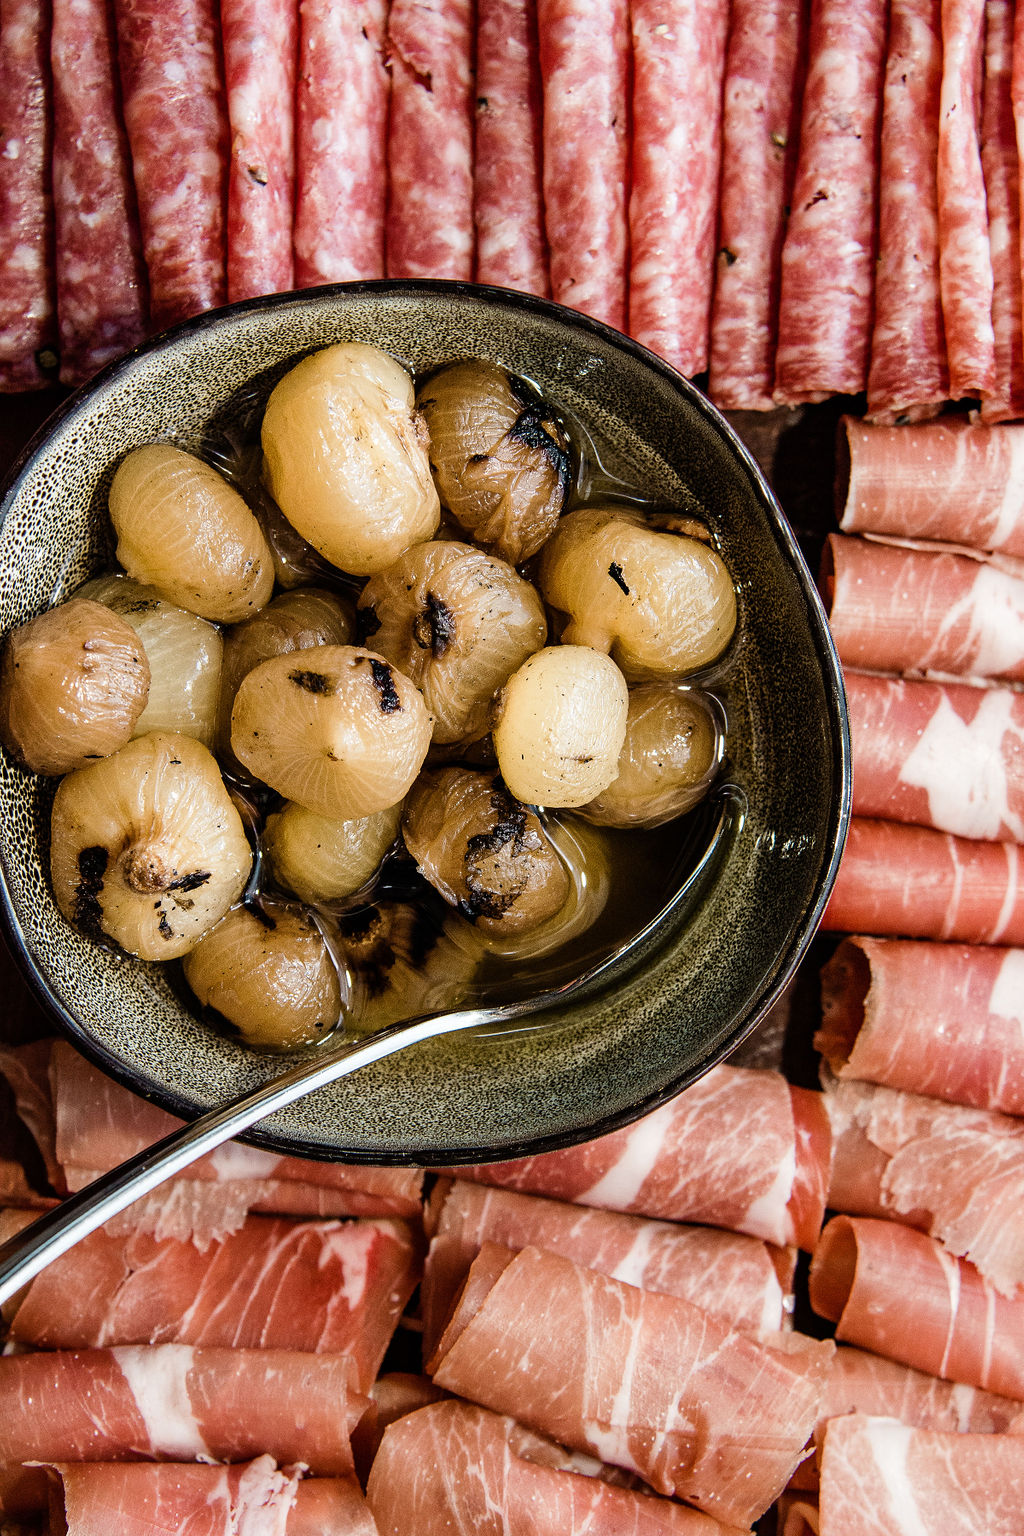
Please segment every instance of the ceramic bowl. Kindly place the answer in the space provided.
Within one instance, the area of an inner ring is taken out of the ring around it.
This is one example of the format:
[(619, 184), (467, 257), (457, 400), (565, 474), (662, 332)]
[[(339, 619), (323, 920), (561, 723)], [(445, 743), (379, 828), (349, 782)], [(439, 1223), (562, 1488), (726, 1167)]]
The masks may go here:
[[(587, 450), (594, 474), (664, 506), (700, 507), (736, 583), (739, 614), (736, 637), (707, 680), (728, 715), (728, 748), (719, 792), (667, 881), (676, 904), (626, 964), (613, 965), (584, 990), (513, 1030), (442, 1039), (379, 1063), (265, 1121), (252, 1138), (278, 1150), (354, 1160), (446, 1164), (544, 1150), (618, 1127), (670, 1097), (730, 1052), (760, 1022), (793, 971), (818, 922), (835, 875), (849, 813), (849, 743), (841, 676), (822, 609), (790, 527), (745, 448), (700, 392), (643, 349), (595, 321), (527, 296), (452, 282), (366, 282), (256, 300), (200, 316), (113, 364), (60, 408), (15, 466), (0, 507), (0, 631), (4, 632), (65, 596), (112, 561), (105, 501), (114, 468), (129, 449), (157, 438), (196, 448), (218, 434), (253, 432), (253, 406), (303, 353), (343, 339), (375, 342), (417, 371), (469, 356), (489, 357), (528, 379), (593, 442)], [(0, 764), (0, 893), (9, 944), (56, 1022), (92, 1060), (132, 1088), (186, 1118), (257, 1086), (279, 1069), (279, 1059), (253, 1052), (213, 1031), (193, 1014), (167, 967), (147, 965), (100, 948), (66, 924), (48, 885), (48, 823), (54, 783), (26, 774), (4, 757)], [(625, 922), (634, 903), (620, 893), (616, 900)]]

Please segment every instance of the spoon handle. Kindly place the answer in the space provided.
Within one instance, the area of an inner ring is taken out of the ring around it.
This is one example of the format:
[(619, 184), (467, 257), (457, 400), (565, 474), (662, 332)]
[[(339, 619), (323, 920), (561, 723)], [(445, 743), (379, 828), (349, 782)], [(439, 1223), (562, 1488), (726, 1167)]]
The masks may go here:
[[(406, 1047), (443, 1034), (464, 1030), (499, 1017), (505, 1010), (493, 1007), (430, 1015), (391, 1025), (366, 1039), (345, 1043), (326, 1054), (318, 1053), (287, 1070), (263, 1086), (188, 1123), (106, 1173), (0, 1245), (0, 1305), (50, 1263), (106, 1221), (214, 1148), (299, 1098)], [(510, 1017), (522, 1011), (511, 1004), (507, 1011)]]

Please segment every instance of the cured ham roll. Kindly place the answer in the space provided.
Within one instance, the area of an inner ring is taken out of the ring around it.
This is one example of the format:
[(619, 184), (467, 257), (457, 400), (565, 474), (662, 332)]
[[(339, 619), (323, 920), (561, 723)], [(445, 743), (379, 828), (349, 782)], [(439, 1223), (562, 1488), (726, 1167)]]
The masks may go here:
[(210, 0), (115, 0), (124, 119), (130, 146), (149, 283), (151, 320), (158, 330), (225, 302), (225, 206), (228, 156), (228, 130), (220, 62), (217, 18)]
[(220, 13), (223, 42), (227, 108), (231, 136), (228, 181), (226, 267), (227, 297), (230, 302), (264, 294), (287, 291), (293, 287), (292, 230), (294, 198), (294, 107), (296, 79), (297, 0), (221, 0)]
[(53, 78), (54, 131), (52, 165), (61, 381), (75, 386), (144, 339), (147, 325), (146, 279), (128, 148), (118, 109), (117, 66), (108, 0), (54, 0), (50, 44)]
[(388, 53), (392, 77), (387, 149), (388, 199), (386, 230), (386, 275), (401, 278), (431, 277), (469, 280), (473, 274), (473, 91), (472, 68), (473, 14), (471, 0), (439, 0), (428, 6), (409, 0), (392, 0), (388, 20)]
[(1012, 1115), (1024, 1115), (1024, 951), (1017, 949), (852, 937), (842, 942), (822, 972), (822, 1024), (813, 1041), (837, 1077), (867, 1080), (910, 1092)]
[(981, 157), (985, 183), (990, 251), (993, 271), (992, 319), (994, 342), (994, 386), (991, 394), (983, 400), (981, 414), (985, 421), (1012, 420), (1024, 416), (1024, 347), (1022, 343), (1022, 277), (1020, 231), (1020, 177), (1011, 92), (1011, 80), (1015, 7), (1011, 0), (986, 0), (981, 133)]
[(722, 115), (721, 181), (718, 197), (718, 240), (711, 325), (709, 395), (719, 408), (764, 410), (772, 408), (782, 240), (798, 145), (800, 92), (797, 72), (805, 10), (801, 0), (733, 0), (727, 49)]
[(553, 298), (621, 329), (625, 325), (627, 277), (627, 215), (630, 30), (626, 0), (610, 0), (598, 7), (585, 0), (537, 0), (538, 25), (543, 98), (543, 196)]
[(729, 17), (728, 0), (630, 0), (633, 49), (633, 115), (632, 186), (629, 203), (630, 264), (628, 309), (630, 334), (688, 376), (707, 369), (719, 183), (722, 88)]
[(430, 1404), (446, 1398), (447, 1394), (433, 1384), (427, 1376), (409, 1372), (388, 1372), (378, 1377), (369, 1390), (369, 1404), (352, 1435), (352, 1449), (357, 1473), (364, 1487), (386, 1430), (392, 1423)]
[(838, 876), (822, 921), (824, 930), (959, 941), (971, 944), (1024, 945), (1024, 859), (1017, 844), (979, 842), (899, 823), (856, 817), (852, 821)]
[(469, 1275), (460, 1303), (442, 1341), (433, 1380), (442, 1387), (518, 1420), (561, 1443), (638, 1474), (659, 1493), (683, 1498), (727, 1524), (744, 1527), (764, 1513), (791, 1475), (816, 1420), (832, 1345), (789, 1333), (758, 1341), (728, 1329), (683, 1299), (644, 1291), (540, 1250), (526, 1247), (489, 1283), (498, 1265), (494, 1254), (484, 1250)]
[(980, 103), (986, 0), (942, 0), (943, 75), (941, 84), (937, 174), (940, 245), (940, 280), (952, 399), (991, 394), (995, 386), (995, 341), (992, 320), (993, 276), (984, 175), (980, 151)]
[(823, 1220), (831, 1137), (819, 1094), (790, 1085), (779, 1072), (718, 1066), (672, 1100), (630, 1126), (575, 1147), (516, 1160), (460, 1168), (460, 1176), (484, 1183), (605, 1209), (677, 1221), (698, 1222), (756, 1236), (779, 1246), (813, 1247)]
[(241, 1230), (201, 1253), (192, 1242), (157, 1241), (145, 1235), (117, 1239), (100, 1228), (47, 1268), (27, 1288), (11, 1322), (10, 1338), (42, 1348), (96, 1348), (117, 1344), (176, 1343), (233, 1348), (270, 1348), (352, 1355), (356, 1364), (356, 1387), (364, 1392), (375, 1376), (402, 1311), (420, 1275), (416, 1240), (407, 1225), (396, 1221), (306, 1222), (251, 1217)]
[(933, 414), (936, 407), (950, 397), (940, 291), (938, 213), (935, 169), (938, 149), (939, 104), (942, 70), (941, 0), (891, 0), (883, 95), (879, 182), (879, 240), (867, 390), (869, 415), (883, 420)]
[(477, 0), (476, 51), (476, 106), (474, 160), (474, 216), (476, 231), (476, 280), (548, 296), (550, 289), (543, 213), (541, 92), (537, 27), (536, 0)]
[(327, 0), (301, 0), (300, 51), (296, 109), (295, 283), (297, 287), (384, 276), (385, 209), (387, 190), (387, 122), (390, 80), (385, 64), (386, 0), (358, 0), (340, 7)]
[(1002, 1297), (969, 1262), (950, 1255), (935, 1239), (898, 1222), (838, 1215), (828, 1222), (811, 1262), (809, 1298), (814, 1312), (836, 1323), (836, 1337), (928, 1373), (1011, 1398), (1024, 1398), (1024, 1296)]
[(853, 813), (928, 826), (966, 838), (1019, 843), (1024, 841), (1024, 696), (1007, 688), (985, 688), (846, 673), (845, 677), (854, 768)]
[(314, 1478), (299, 1483), (294, 1503), (288, 1515), (284, 1536), (380, 1536), (357, 1478), (347, 1477), (338, 1479)]
[(283, 1463), (303, 1462), (317, 1475), (346, 1475), (354, 1470), (350, 1437), (368, 1402), (354, 1388), (355, 1367), (351, 1357), (280, 1350), (204, 1349), (172, 1344), (79, 1351), (48, 1351), (0, 1357), (0, 1395), (5, 1407), (0, 1423), (0, 1464), (62, 1460), (69, 1461), (171, 1460), (241, 1461), (267, 1452)]
[(367, 1500), (381, 1536), (500, 1536), (500, 1532), (529, 1530), (532, 1536), (560, 1536), (584, 1530), (591, 1536), (725, 1536), (729, 1528), (697, 1510), (608, 1482), (579, 1465), (561, 1449), (524, 1429), (511, 1418), (469, 1403), (450, 1401), (424, 1408), (387, 1429), (367, 1484)]
[(816, 1439), (822, 1437), (828, 1420), (850, 1413), (892, 1418), (911, 1426), (952, 1433), (998, 1434), (1011, 1430), (1022, 1410), (1021, 1402), (957, 1382), (946, 1381), (893, 1360), (847, 1345), (840, 1345), (832, 1358)]
[(52, 372), (57, 363), (53, 349), (56, 333), (50, 182), (50, 107), (51, 79), (48, 52), (48, 9), (38, 0), (5, 0), (0, 26), (0, 292), (0, 393), (42, 388), (48, 379), (43, 364)]
[(935, 1430), (917, 1429), (883, 1418), (853, 1415), (832, 1421), (826, 1432), (822, 1454), (819, 1516), (821, 1536), (874, 1536), (882, 1530), (895, 1536), (969, 1536), (983, 1530), (987, 1536), (1019, 1536), (1024, 1479), (1024, 1435), (954, 1435)]
[(485, 1243), (493, 1242), (514, 1250), (527, 1246), (541, 1247), (643, 1289), (684, 1297), (735, 1328), (750, 1332), (777, 1331), (785, 1326), (792, 1308), (793, 1250), (770, 1250), (761, 1240), (708, 1228), (682, 1226), (614, 1212), (587, 1210), (563, 1202), (443, 1179), (433, 1193), (434, 1220), (421, 1293), (425, 1358), (429, 1358), (472, 1261)]
[(844, 532), (867, 532), (950, 542), (1024, 556), (1024, 425), (975, 426), (962, 420), (891, 427), (842, 418), (838, 448), (846, 470), (841, 475), (841, 527)]
[(837, 650), (845, 665), (870, 670), (909, 672), (938, 672), (959, 676), (1024, 680), (1024, 574), (1002, 568), (999, 562), (943, 550), (910, 547), (835, 534), (828, 538), (823, 554), (820, 584)]
[(881, 0), (822, 0), (812, 8), (807, 77), (804, 93), (798, 162), (783, 250), (774, 399), (783, 405), (862, 391), (867, 379), (876, 250), (877, 153), (888, 6)]
[(849, 1214), (891, 1216), (926, 1230), (954, 1254), (969, 1259), (986, 1279), (1007, 1295), (1024, 1286), (1024, 1122), (1015, 1117), (962, 1106), (873, 1084), (847, 1080), (834, 1083), (824, 1097), (833, 1129), (834, 1152), (828, 1205)]

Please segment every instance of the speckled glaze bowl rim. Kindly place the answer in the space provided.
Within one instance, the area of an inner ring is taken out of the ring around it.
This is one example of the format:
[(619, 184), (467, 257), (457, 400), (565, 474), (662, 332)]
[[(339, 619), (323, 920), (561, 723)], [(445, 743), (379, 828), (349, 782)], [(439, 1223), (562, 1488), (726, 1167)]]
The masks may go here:
[[(259, 297), (205, 312), (154, 337), (111, 363), (59, 405), (28, 442), (0, 485), (0, 527), (27, 471), (59, 426), (84, 413), (132, 370), (136, 360), (188, 344), (190, 338), (215, 330), (238, 315), (283, 312), (293, 305), (358, 296), (466, 299), (537, 314), (631, 356), (644, 370), (657, 374), (699, 414), (740, 465), (800, 588), (829, 713), (833, 788), (830, 823), (814, 895), (778, 959), (773, 980), (752, 994), (747, 1008), (716, 1046), (657, 1090), (580, 1128), (503, 1144), (497, 1154), (493, 1147), (425, 1148), (408, 1151), (334, 1148), (255, 1128), (240, 1139), (276, 1152), (316, 1159), (368, 1164), (446, 1166), (531, 1155), (572, 1145), (628, 1125), (668, 1101), (730, 1055), (762, 1022), (791, 980), (820, 923), (838, 871), (851, 817), (852, 780), (850, 730), (841, 667), (816, 585), (787, 518), (754, 458), (731, 425), (704, 394), (669, 364), (631, 338), (582, 313), (516, 290), (438, 279), (376, 279)], [(28, 944), (0, 862), (0, 929), (26, 980), (47, 1015), (89, 1060), (124, 1086), (180, 1118), (193, 1119), (202, 1111), (116, 1057), (52, 994)]]

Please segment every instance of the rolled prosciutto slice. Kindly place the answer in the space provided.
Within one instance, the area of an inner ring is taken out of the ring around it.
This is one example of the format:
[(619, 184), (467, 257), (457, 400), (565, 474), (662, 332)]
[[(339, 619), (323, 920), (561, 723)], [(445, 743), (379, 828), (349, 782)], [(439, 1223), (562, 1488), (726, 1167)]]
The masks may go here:
[(51, 77), (48, 50), (48, 9), (38, 0), (5, 0), (0, 26), (0, 312), (0, 393), (42, 388), (56, 368), (56, 324), (53, 259), (53, 215), (50, 185), (51, 122), (50, 117)]
[(476, 110), (474, 156), (474, 207), (477, 281), (523, 290), (545, 297), (550, 291), (543, 212), (541, 91), (536, 8), (536, 0), (477, 0), (476, 45)]
[(911, 547), (833, 533), (826, 542), (819, 582), (837, 649), (845, 665), (868, 670), (939, 673), (978, 678), (1024, 679), (1024, 573), (1003, 569), (998, 561), (945, 550)]
[(877, 419), (914, 418), (930, 414), (950, 396), (940, 292), (938, 207), (935, 170), (938, 148), (940, 90), (942, 74), (941, 0), (892, 0), (885, 68), (879, 178), (879, 240), (867, 391), (869, 415)]
[(387, 193), (387, 121), (390, 81), (385, 64), (386, 0), (359, 0), (341, 7), (326, 0), (303, 0), (297, 102), (296, 194), (294, 240), (296, 285), (300, 287), (331, 282), (376, 278), (384, 275), (385, 204)]
[(352, 1435), (352, 1449), (357, 1473), (364, 1487), (386, 1430), (391, 1424), (425, 1406), (446, 1398), (447, 1394), (425, 1375), (409, 1372), (387, 1372), (378, 1377), (369, 1390), (369, 1404)]
[[(832, 1345), (790, 1333), (757, 1340), (730, 1330), (681, 1298), (643, 1291), (533, 1247), (512, 1256), (493, 1284), (475, 1285), (473, 1269), (442, 1343), (434, 1378), (438, 1385), (518, 1420), (561, 1443), (637, 1473), (659, 1493), (683, 1498), (727, 1524), (745, 1526), (764, 1513), (792, 1473), (815, 1422)], [(486, 1249), (477, 1261), (488, 1281), (497, 1266)]]
[(839, 1345), (832, 1360), (816, 1437), (819, 1441), (829, 1420), (850, 1413), (892, 1418), (910, 1426), (960, 1434), (1000, 1434), (1011, 1429), (1022, 1410), (1022, 1402), (960, 1383), (944, 1380), (885, 1357), (851, 1346)]
[(992, 394), (995, 386), (995, 340), (992, 319), (993, 273), (984, 176), (980, 150), (980, 95), (984, 41), (986, 0), (942, 0), (943, 71), (941, 84), (937, 171), (941, 290), (952, 398)]
[(852, 937), (843, 941), (822, 971), (822, 1022), (813, 1042), (838, 1077), (866, 1080), (909, 1092), (1014, 1115), (1024, 1115), (1024, 951), (1019, 949)]
[(76, 1351), (47, 1351), (0, 1357), (0, 1395), (5, 1409), (0, 1425), (0, 1464), (55, 1460), (114, 1461), (133, 1459), (227, 1461), (247, 1460), (266, 1452), (282, 1463), (302, 1462), (319, 1475), (345, 1475), (354, 1470), (350, 1436), (368, 1401), (354, 1389), (355, 1366), (352, 1357), (281, 1350), (207, 1349), (171, 1344)]
[(456, 1180), (440, 1180), (433, 1197), (433, 1226), (421, 1292), (425, 1357), (429, 1357), (474, 1257), (488, 1241), (516, 1250), (528, 1245), (543, 1248), (641, 1288), (684, 1297), (735, 1328), (753, 1332), (781, 1330), (791, 1312), (795, 1251), (771, 1249), (758, 1239), (709, 1228), (690, 1226), (599, 1210)]
[(223, 303), (225, 298), (225, 206), (228, 157), (228, 128), (221, 71), (218, 21), (211, 0), (115, 0), (124, 118), (130, 145), (149, 283), (152, 324), (157, 330)]
[(630, 60), (630, 31), (626, 0), (610, 0), (598, 7), (585, 0), (537, 0), (543, 103), (543, 194), (553, 299), (622, 329), (626, 318), (629, 145), (628, 73)]
[(667, 1104), (628, 1127), (575, 1147), (527, 1158), (459, 1168), (461, 1178), (606, 1209), (678, 1221), (701, 1222), (758, 1237), (781, 1246), (813, 1247), (823, 1218), (830, 1147), (829, 1132), (819, 1094), (792, 1086), (778, 1072), (719, 1066)]
[(843, 417), (838, 450), (847, 465), (840, 525), (844, 532), (867, 532), (950, 542), (1024, 556), (1024, 425), (977, 426), (958, 420), (896, 427), (877, 425)]
[(284, 1536), (380, 1536), (358, 1481), (355, 1477), (339, 1478), (313, 1478), (299, 1482), (294, 1503), (288, 1515)]
[(228, 116), (231, 136), (227, 212), (227, 298), (231, 301), (287, 290), (293, 286), (292, 235), (294, 172), (294, 110), (296, 71), (297, 0), (221, 0), (220, 12), (223, 41)]
[(798, 71), (805, 12), (801, 0), (732, 0), (723, 92), (721, 178), (718, 200), (718, 242), (711, 323), (709, 395), (720, 408), (765, 410), (772, 408), (782, 241), (798, 146), (800, 94)]
[(406, 1224), (395, 1221), (299, 1222), (252, 1216), (241, 1230), (201, 1253), (193, 1243), (154, 1239), (143, 1234), (119, 1239), (99, 1229), (47, 1268), (25, 1289), (9, 1333), (20, 1342), (46, 1348), (94, 1348), (117, 1344), (174, 1343), (249, 1349), (272, 1348), (351, 1355), (356, 1362), (356, 1386), (363, 1391), (372, 1383), (403, 1308), (420, 1276), (415, 1238)]
[(471, 0), (434, 0), (429, 5), (410, 0), (392, 0), (388, 21), (388, 49), (392, 78), (387, 150), (388, 200), (386, 231), (386, 264), (389, 277), (432, 277), (469, 280), (473, 274), (473, 84), (472, 73), (473, 11)]
[(727, 0), (630, 0), (633, 47), (633, 116), (632, 187), (629, 204), (630, 263), (629, 286), (629, 329), (632, 336), (689, 376), (707, 368), (719, 184), (722, 90), (729, 11)]
[(515, 1420), (470, 1403), (450, 1401), (429, 1406), (391, 1426), (386, 1432), (367, 1484), (367, 1499), (381, 1536), (501, 1536), (505, 1532), (529, 1529), (531, 1536), (560, 1536), (584, 1530), (591, 1536), (655, 1536), (663, 1531), (685, 1536), (724, 1536), (729, 1528), (695, 1509), (631, 1489), (613, 1486), (599, 1476), (584, 1475), (559, 1448), (523, 1429)]
[(160, 1466), (142, 1463), (88, 1464), (52, 1463), (60, 1481), (67, 1536), (108, 1536), (113, 1520), (122, 1536), (154, 1536), (187, 1532), (187, 1536), (284, 1536), (291, 1529), (289, 1515), (295, 1504), (302, 1469), (279, 1470), (268, 1454), (246, 1464), (223, 1467), (168, 1463)]
[(892, 679), (847, 672), (845, 676), (854, 767), (853, 811), (857, 816), (882, 818), (928, 826), (966, 838), (1019, 843), (1024, 840), (1024, 696), (1006, 687), (983, 688), (918, 680)]
[(797, 169), (783, 251), (774, 399), (783, 405), (862, 391), (867, 381), (877, 236), (878, 141), (888, 6), (881, 0), (823, 0), (813, 7)]
[(118, 108), (117, 65), (112, 10), (107, 0), (54, 0), (50, 44), (53, 79), (54, 134), (52, 163), (61, 382), (80, 385), (106, 363), (128, 351), (145, 337), (148, 321), (145, 270), (128, 146)]
[(834, 1156), (829, 1192), (830, 1207), (847, 1213), (894, 1216), (930, 1232), (952, 1253), (969, 1259), (998, 1289), (1008, 1294), (1024, 1285), (1024, 1120), (990, 1111), (980, 1110), (855, 1080), (832, 1081), (824, 1099), (833, 1127)]
[(951, 1256), (935, 1239), (899, 1222), (839, 1215), (828, 1221), (812, 1259), (808, 1292), (813, 1310), (836, 1324), (836, 1339), (889, 1357), (927, 1373), (1012, 1398), (1024, 1398), (1024, 1296), (1002, 1297), (968, 1261)]
[(821, 1536), (874, 1536), (882, 1530), (894, 1536), (968, 1536), (983, 1530), (987, 1536), (1016, 1536), (1020, 1529), (1021, 1500), (1024, 1495), (1024, 1435), (953, 1435), (943, 1431), (912, 1428), (889, 1419), (857, 1415), (833, 1420), (826, 1431), (822, 1453), (819, 1515)]
[(986, 191), (989, 242), (993, 273), (992, 319), (994, 340), (994, 388), (982, 402), (981, 419), (988, 421), (1014, 420), (1024, 415), (1024, 348), (1021, 343), (1022, 313), (1022, 277), (1020, 231), (1020, 176), (1011, 91), (1014, 20), (1013, 0), (986, 0), (981, 132), (981, 155)]
[(857, 817), (853, 818), (837, 879), (821, 924), (825, 930), (960, 941), (970, 944), (1024, 945), (1024, 859), (1015, 843), (987, 843), (893, 822)]

